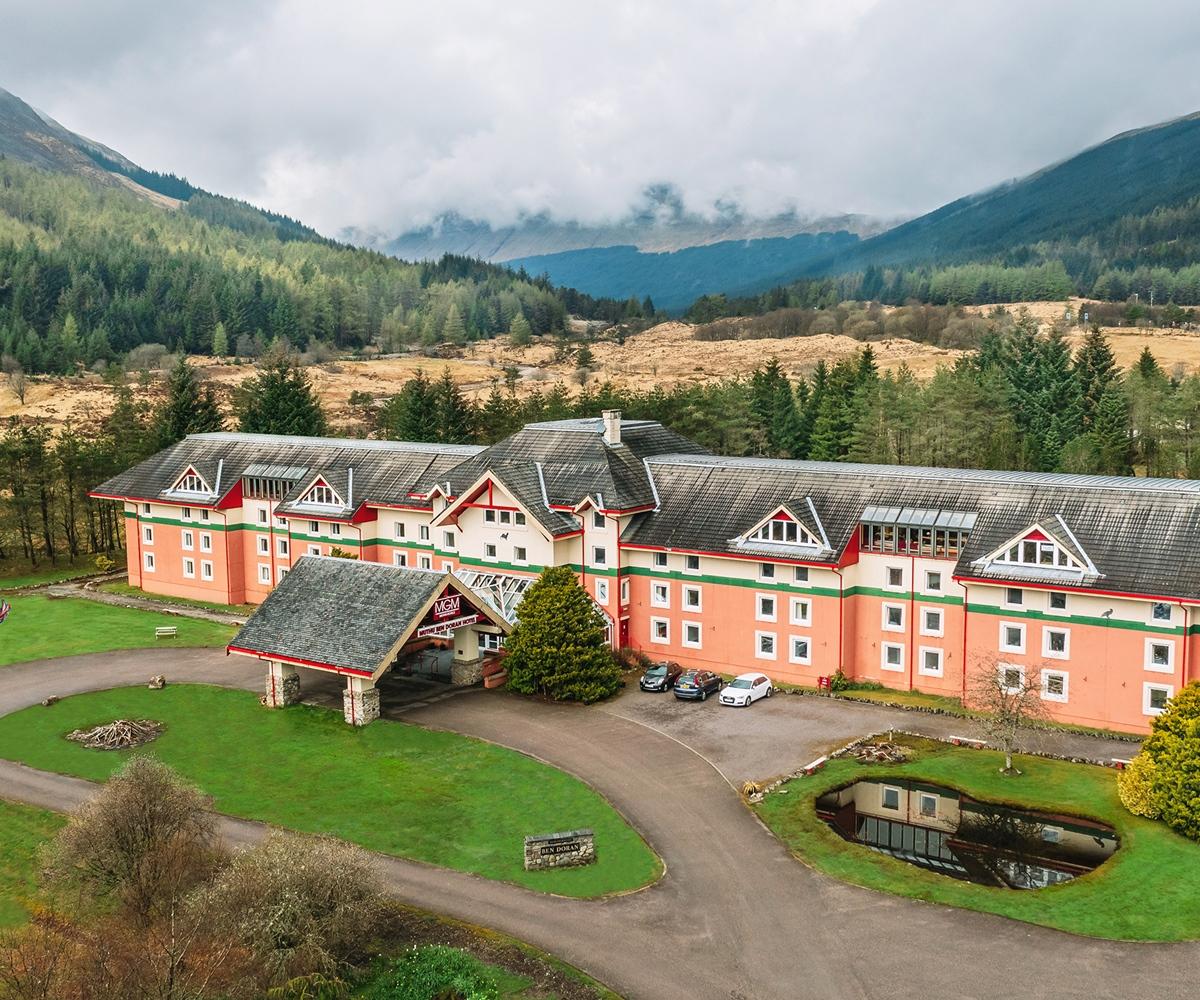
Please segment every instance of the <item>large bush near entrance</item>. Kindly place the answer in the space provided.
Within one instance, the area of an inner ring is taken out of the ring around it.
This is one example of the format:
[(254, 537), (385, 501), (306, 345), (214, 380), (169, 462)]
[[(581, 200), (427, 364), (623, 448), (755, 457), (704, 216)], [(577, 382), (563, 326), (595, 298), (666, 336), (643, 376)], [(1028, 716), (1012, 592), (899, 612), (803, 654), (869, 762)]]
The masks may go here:
[(1155, 803), (1163, 820), (1176, 831), (1192, 839), (1200, 840), (1200, 683), (1191, 683), (1168, 702), (1167, 709), (1153, 721), (1151, 734), (1143, 744), (1142, 753), (1154, 762), (1152, 783)]
[(545, 570), (527, 592), (518, 608), (518, 621), (506, 643), (508, 654), (504, 662), (509, 674), (509, 686), (521, 693), (541, 693), (557, 700), (575, 700), (589, 703), (611, 696), (619, 687), (619, 668), (605, 641), (605, 625), (603, 616), (579, 583), (570, 567), (553, 567)]

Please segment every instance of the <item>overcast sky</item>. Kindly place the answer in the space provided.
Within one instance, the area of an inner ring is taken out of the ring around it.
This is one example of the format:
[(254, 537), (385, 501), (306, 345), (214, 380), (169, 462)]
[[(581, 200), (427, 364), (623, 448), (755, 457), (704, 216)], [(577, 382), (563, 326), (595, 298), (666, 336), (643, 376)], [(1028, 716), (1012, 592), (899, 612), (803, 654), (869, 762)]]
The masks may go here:
[(0, 84), (75, 130), (105, 143), (147, 167), (182, 174), (201, 186), (292, 214), (331, 234), (349, 225), (394, 234), (451, 209), (500, 224), (538, 210), (589, 222), (620, 217), (650, 183), (673, 183), (696, 212), (732, 200), (758, 215), (783, 210), (907, 215), (1037, 168), (1118, 132), (1200, 110), (1200, 20), (1193, 0), (942, 0), (660, 0), (585, 2), (570, 0), (360, 0), (344, 3), (289, 0), (104, 0), (0, 0)]

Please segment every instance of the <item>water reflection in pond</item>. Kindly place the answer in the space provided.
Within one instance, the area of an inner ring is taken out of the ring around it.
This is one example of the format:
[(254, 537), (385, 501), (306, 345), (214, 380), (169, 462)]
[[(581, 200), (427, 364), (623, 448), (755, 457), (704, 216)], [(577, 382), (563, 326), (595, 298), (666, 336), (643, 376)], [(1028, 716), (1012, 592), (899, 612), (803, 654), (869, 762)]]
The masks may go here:
[(1083, 818), (1014, 809), (976, 800), (950, 788), (906, 779), (862, 781), (821, 795), (816, 802), (817, 813), (839, 836), (917, 866), (961, 880), (1016, 889), (1033, 889), (1068, 881), (1099, 866), (1116, 851), (1119, 842), (1112, 827)]

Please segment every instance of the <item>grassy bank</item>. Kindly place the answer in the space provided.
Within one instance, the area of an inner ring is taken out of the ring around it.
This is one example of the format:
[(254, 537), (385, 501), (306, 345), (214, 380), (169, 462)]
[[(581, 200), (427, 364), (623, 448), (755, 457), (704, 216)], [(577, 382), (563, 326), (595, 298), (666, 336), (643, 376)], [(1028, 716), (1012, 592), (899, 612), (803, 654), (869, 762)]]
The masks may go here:
[[(0, 666), (37, 659), (134, 648), (155, 647), (224, 646), (234, 634), (234, 628), (210, 622), (173, 616), (168, 617), (156, 612), (116, 607), (76, 598), (51, 599), (44, 596), (13, 595), (8, 598), (12, 611), (7, 621), (0, 626)], [(177, 638), (161, 640), (155, 639), (155, 627), (176, 626)]]
[[(71, 697), (48, 709), (37, 706), (0, 719), (0, 758), (20, 761), (39, 768), (101, 781), (128, 758), (128, 752), (92, 752), (62, 738), (70, 730), (123, 718), (150, 718), (166, 723), (166, 733), (146, 749), (213, 795), (216, 810), (306, 832), (337, 836), (375, 850), (565, 895), (587, 897), (637, 888), (656, 879), (662, 868), (656, 856), (603, 798), (578, 779), (510, 750), (453, 734), (382, 720), (360, 730), (347, 726), (339, 713), (303, 705), (274, 711), (263, 709), (254, 694), (186, 684), (159, 691), (126, 688)], [(526, 873), (522, 853), (523, 836), (584, 827), (595, 829), (598, 861), (584, 868)]]
[[(815, 776), (788, 783), (788, 795), (771, 794), (755, 807), (758, 814), (795, 855), (816, 868), (845, 881), (904, 896), (998, 914), (1078, 934), (1104, 938), (1138, 940), (1180, 940), (1200, 938), (1200, 909), (1194, 904), (1200, 893), (1200, 845), (1177, 835), (1162, 824), (1130, 815), (1119, 802), (1114, 770), (1023, 756), (1018, 758), (1021, 777), (1005, 777), (998, 772), (1003, 758), (997, 753), (945, 746), (932, 741), (910, 740), (917, 752), (913, 760), (901, 765), (865, 766), (849, 759), (835, 760)], [(1105, 865), (1071, 882), (1038, 890), (1010, 890), (956, 881), (842, 840), (815, 816), (814, 803), (819, 794), (867, 776), (911, 777), (952, 787), (982, 800), (1087, 817), (1111, 824), (1120, 836), (1120, 848)]]
[[(7, 560), (0, 563), (0, 592), (67, 581), (94, 575), (98, 573), (93, 561), (94, 557), (88, 557), (73, 564), (61, 561), (56, 565), (46, 563), (34, 570), (27, 561)], [(113, 559), (118, 566), (123, 566), (125, 561), (124, 552), (114, 553)]]
[(26, 904), (34, 892), (38, 868), (37, 853), (41, 844), (52, 836), (66, 822), (60, 815), (45, 810), (0, 800), (0, 899), (0, 928), (24, 923), (30, 914)]
[(98, 585), (98, 590), (120, 596), (138, 598), (150, 598), (156, 601), (188, 608), (199, 608), (224, 613), (247, 616), (255, 609), (256, 605), (230, 605), (188, 598), (150, 594), (125, 582), (113, 581)]

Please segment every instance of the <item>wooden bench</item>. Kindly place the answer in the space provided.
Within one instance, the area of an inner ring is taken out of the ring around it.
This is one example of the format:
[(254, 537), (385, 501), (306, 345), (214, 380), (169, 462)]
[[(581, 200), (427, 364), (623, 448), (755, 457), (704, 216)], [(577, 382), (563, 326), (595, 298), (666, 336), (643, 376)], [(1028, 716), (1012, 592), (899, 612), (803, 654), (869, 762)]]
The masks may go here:
[(173, 638), (177, 636), (177, 626), (167, 626), (163, 627), (155, 627), (155, 636), (156, 640), (166, 638)]
[(957, 746), (968, 746), (977, 749), (984, 749), (988, 743), (984, 740), (951, 735), (948, 741)]
[(803, 767), (802, 770), (805, 775), (810, 775), (824, 767), (828, 760), (827, 756), (823, 755)]

